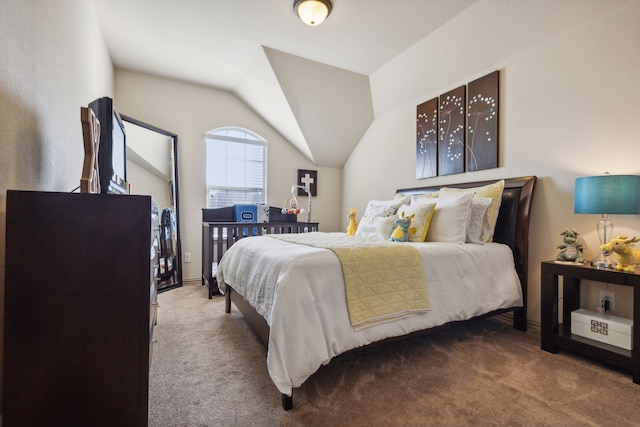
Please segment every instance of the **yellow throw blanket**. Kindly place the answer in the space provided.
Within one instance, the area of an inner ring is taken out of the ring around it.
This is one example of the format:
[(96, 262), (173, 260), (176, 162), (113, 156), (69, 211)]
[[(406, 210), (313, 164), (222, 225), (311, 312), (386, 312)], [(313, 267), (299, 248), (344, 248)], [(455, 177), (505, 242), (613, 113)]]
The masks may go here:
[(358, 238), (341, 233), (312, 232), (301, 234), (272, 234), (266, 236), (294, 243), (332, 250), (338, 257), (341, 263), (344, 278), (347, 303), (351, 324), (356, 330), (430, 310), (430, 303), (425, 275), (419, 252), (409, 244), (397, 242)]

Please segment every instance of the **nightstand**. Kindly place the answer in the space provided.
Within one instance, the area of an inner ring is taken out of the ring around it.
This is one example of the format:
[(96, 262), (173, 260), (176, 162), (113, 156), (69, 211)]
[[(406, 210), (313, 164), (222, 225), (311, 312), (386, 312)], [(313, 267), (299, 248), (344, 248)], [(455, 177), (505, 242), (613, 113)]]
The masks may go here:
[[(600, 361), (632, 371), (633, 383), (640, 384), (640, 305), (640, 275), (607, 269), (597, 269), (587, 265), (557, 263), (552, 261), (541, 262), (541, 349), (555, 354), (561, 349), (569, 350)], [(593, 281), (633, 287), (633, 320), (634, 324), (632, 340), (634, 350), (628, 350), (586, 338), (571, 334), (571, 312), (580, 308), (580, 287), (582, 279)], [(562, 324), (558, 318), (559, 306), (558, 283), (559, 276), (563, 277), (562, 308)]]

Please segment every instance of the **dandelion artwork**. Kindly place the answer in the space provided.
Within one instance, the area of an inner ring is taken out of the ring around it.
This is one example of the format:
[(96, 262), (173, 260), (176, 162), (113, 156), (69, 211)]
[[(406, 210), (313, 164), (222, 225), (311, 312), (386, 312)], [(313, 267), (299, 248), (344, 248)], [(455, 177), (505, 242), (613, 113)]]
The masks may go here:
[(466, 97), (465, 86), (461, 86), (446, 93), (440, 96), (439, 117), (439, 175), (446, 175), (460, 173), (464, 172), (465, 136), (465, 117)]
[(467, 171), (475, 171), (498, 167), (498, 105), (499, 71), (495, 71), (468, 84), (467, 127), (467, 147), (466, 151), (467, 165)]
[(438, 98), (436, 97), (417, 106), (416, 119), (416, 179), (420, 179), (437, 176), (438, 146)]

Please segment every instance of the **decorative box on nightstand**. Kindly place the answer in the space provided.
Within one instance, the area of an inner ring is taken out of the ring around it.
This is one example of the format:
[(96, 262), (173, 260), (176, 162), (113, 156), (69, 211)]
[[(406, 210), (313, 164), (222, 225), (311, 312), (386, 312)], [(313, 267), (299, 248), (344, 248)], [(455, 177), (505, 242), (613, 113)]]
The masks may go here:
[(633, 320), (584, 309), (579, 309), (571, 312), (571, 333), (580, 336), (623, 348), (627, 350), (633, 350), (632, 338), (633, 334)]

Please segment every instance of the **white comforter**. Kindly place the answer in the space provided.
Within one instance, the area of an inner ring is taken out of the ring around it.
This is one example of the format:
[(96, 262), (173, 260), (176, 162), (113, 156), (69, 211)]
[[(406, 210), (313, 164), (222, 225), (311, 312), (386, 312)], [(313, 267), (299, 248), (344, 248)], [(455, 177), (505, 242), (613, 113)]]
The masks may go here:
[(411, 243), (419, 250), (423, 261), (431, 305), (431, 311), (356, 331), (351, 326), (348, 313), (341, 267), (337, 257), (331, 250), (290, 243), (265, 236), (241, 238), (224, 255), (218, 267), (217, 279), (222, 294), (228, 284), (248, 301), (267, 321), (270, 327), (267, 361), (270, 376), (281, 393), (291, 395), (293, 388), (298, 387), (322, 365), (328, 363), (333, 357), (352, 349), (393, 336), (397, 336), (459, 320), (465, 320), (497, 309), (522, 306), (521, 286), (514, 266), (513, 255), (508, 246), (496, 243), (483, 244)]

